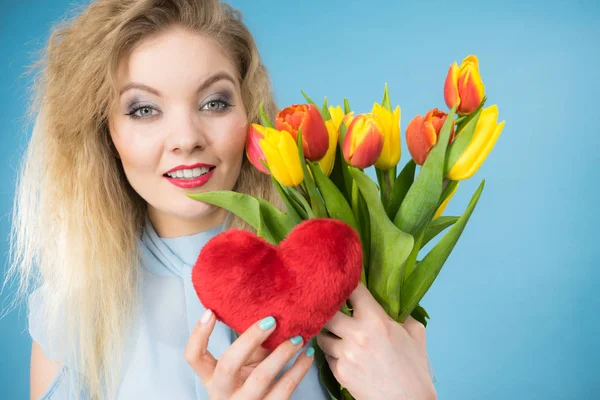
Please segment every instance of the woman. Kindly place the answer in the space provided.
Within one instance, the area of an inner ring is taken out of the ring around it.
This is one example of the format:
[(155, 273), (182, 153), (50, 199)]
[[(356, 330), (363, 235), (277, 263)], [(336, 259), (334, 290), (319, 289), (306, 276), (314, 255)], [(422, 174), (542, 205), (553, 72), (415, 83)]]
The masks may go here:
[[(328, 398), (320, 383), (311, 348), (302, 349), (302, 339), (291, 338), (269, 354), (259, 346), (277, 326), (272, 317), (258, 322), (239, 337), (201, 305), (190, 283), (191, 268), (204, 242), (229, 227), (251, 229), (235, 216), (228, 217), (224, 210), (189, 199), (184, 193), (220, 190), (234, 190), (278, 202), (269, 179), (255, 170), (243, 155), (247, 124), (258, 121), (258, 103), (263, 100), (271, 117), (276, 111), (267, 74), (251, 36), (237, 12), (215, 0), (98, 0), (52, 34), (41, 65), (33, 111), (38, 118), (20, 171), (14, 219), (12, 274), (20, 274), (20, 295), (27, 295), (32, 278), (37, 289), (30, 297), (29, 331), (32, 337), (31, 398), (262, 399), (309, 399)], [(403, 326), (391, 320), (361, 284), (350, 298), (356, 312), (353, 318), (338, 313), (326, 326), (332, 334), (317, 337), (335, 376), (357, 399), (428, 399), (436, 397), (428, 370), (424, 327), (410, 318)]]

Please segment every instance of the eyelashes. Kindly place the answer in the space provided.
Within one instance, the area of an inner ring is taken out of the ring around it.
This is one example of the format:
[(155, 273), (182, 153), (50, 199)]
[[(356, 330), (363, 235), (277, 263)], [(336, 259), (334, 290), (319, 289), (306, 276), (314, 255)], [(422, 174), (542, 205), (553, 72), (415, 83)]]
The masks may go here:
[[(146, 119), (147, 120), (155, 118), (162, 113), (155, 105), (147, 103), (134, 103), (128, 107), (128, 111), (125, 115), (134, 120)], [(234, 106), (230, 101), (228, 96), (221, 96), (210, 99), (205, 102), (197, 110), (211, 114), (224, 114), (230, 110)]]

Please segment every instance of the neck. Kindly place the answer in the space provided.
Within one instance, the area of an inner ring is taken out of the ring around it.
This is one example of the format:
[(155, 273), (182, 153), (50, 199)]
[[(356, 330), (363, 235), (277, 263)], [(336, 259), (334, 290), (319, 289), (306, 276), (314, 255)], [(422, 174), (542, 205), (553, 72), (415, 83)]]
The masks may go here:
[(221, 208), (217, 208), (211, 213), (200, 218), (183, 218), (179, 216), (162, 212), (153, 207), (148, 206), (148, 216), (158, 236), (162, 238), (172, 238), (193, 235), (213, 228), (223, 223), (227, 214), (227, 210)]

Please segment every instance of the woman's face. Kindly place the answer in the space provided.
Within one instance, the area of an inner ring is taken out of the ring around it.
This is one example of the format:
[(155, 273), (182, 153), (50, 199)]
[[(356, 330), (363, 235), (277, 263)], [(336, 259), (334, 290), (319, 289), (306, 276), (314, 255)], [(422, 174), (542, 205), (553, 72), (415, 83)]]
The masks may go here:
[(121, 160), (129, 183), (148, 204), (149, 216), (160, 237), (170, 237), (194, 234), (222, 223), (224, 210), (191, 199), (185, 194), (233, 189), (239, 175), (243, 157), (247, 124), (247, 115), (243, 105), (237, 69), (215, 40), (178, 27), (144, 40), (130, 54), (119, 61), (117, 79), (120, 95), (118, 105), (109, 118), (110, 133)]

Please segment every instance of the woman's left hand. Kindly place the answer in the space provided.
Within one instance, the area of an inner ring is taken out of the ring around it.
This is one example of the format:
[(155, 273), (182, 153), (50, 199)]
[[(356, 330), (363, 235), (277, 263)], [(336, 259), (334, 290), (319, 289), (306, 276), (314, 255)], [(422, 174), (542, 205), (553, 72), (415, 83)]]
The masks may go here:
[(349, 299), (353, 309), (353, 318), (338, 311), (325, 327), (331, 333), (322, 333), (317, 336), (317, 343), (324, 353), (334, 376), (358, 400), (376, 399), (395, 399), (426, 400), (437, 399), (437, 394), (430, 375), (427, 356), (425, 327), (413, 318), (409, 316), (403, 324), (396, 322), (388, 315), (363, 284), (359, 283)]

